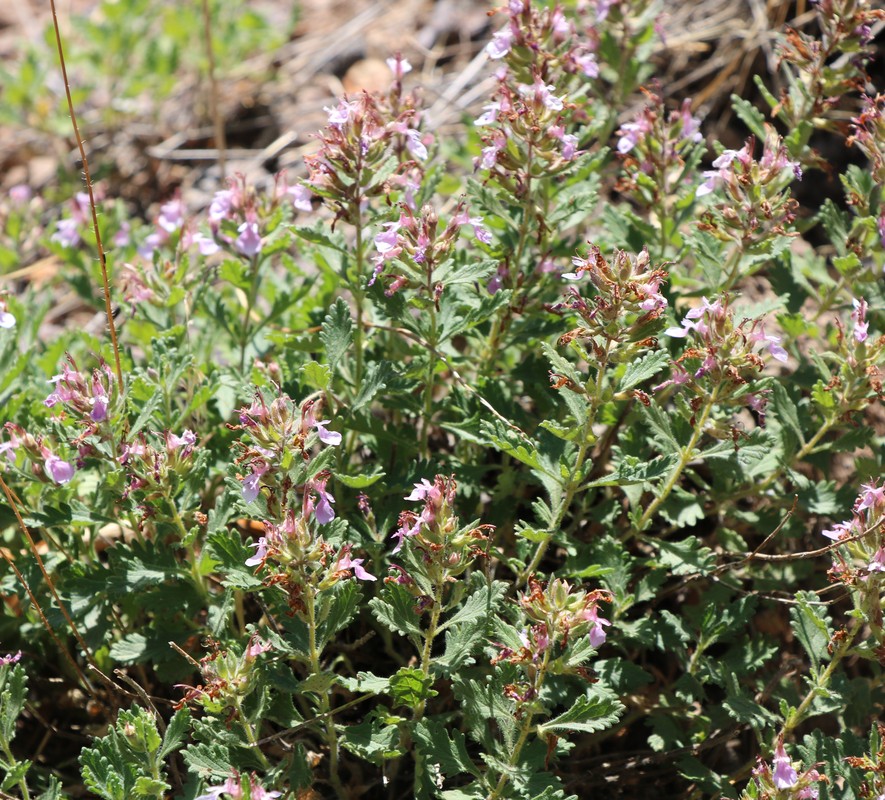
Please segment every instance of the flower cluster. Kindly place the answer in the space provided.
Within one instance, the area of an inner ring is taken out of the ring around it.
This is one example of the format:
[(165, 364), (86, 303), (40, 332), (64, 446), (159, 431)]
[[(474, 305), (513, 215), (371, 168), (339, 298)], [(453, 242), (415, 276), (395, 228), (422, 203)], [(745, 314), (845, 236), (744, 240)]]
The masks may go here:
[(272, 800), (281, 796), (281, 792), (267, 790), (259, 783), (254, 773), (250, 774), (246, 783), (242, 782), (244, 777), (235, 771), (232, 776), (226, 779), (224, 783), (216, 786), (207, 787), (207, 792), (199, 796), (194, 800), (219, 800), (223, 794), (231, 800)]
[(607, 640), (605, 628), (612, 623), (599, 615), (599, 602), (611, 602), (611, 595), (604, 590), (576, 591), (568, 581), (561, 579), (550, 580), (546, 586), (534, 578), (530, 578), (527, 592), (521, 594), (518, 603), (530, 625), (529, 630), (522, 635), (523, 647), (515, 651), (510, 648), (503, 648), (492, 663), (507, 661), (511, 663), (536, 663), (549, 648), (566, 648), (570, 642), (576, 642), (586, 635), (592, 647), (597, 650)]
[(813, 4), (821, 34), (814, 36), (790, 28), (779, 49), (782, 62), (795, 68), (800, 74), (789, 81), (790, 88), (782, 91), (777, 110), (792, 129), (812, 119), (817, 127), (836, 128), (840, 123), (833, 110), (846, 96), (856, 91), (862, 91), (868, 78), (865, 72), (866, 63), (875, 54), (872, 45), (874, 23), (885, 19), (885, 11), (873, 7), (869, 0), (820, 0)]
[(387, 195), (395, 188), (403, 188), (407, 205), (411, 205), (423, 174), (421, 164), (428, 156), (427, 146), (432, 138), (420, 131), (421, 113), (418, 95), (403, 93), (402, 79), (411, 69), (409, 62), (398, 56), (388, 61), (394, 79), (387, 95), (383, 97), (365, 92), (354, 98), (343, 97), (335, 107), (327, 108), (328, 124), (318, 135), (320, 146), (318, 152), (304, 158), (310, 174), (307, 183), (313, 193), (325, 199), (335, 211), (335, 219), (357, 224), (367, 202), (373, 198)]
[[(665, 113), (663, 97), (649, 92), (649, 102), (633, 121), (623, 124), (618, 131), (619, 138), (616, 148), (621, 157), (624, 174), (618, 182), (617, 189), (644, 206), (656, 209), (662, 215), (667, 215), (670, 208), (679, 198), (679, 191), (686, 181), (686, 163), (694, 164), (700, 155), (703, 138), (700, 131), (700, 120), (691, 114), (691, 101), (686, 98), (680, 109)], [(657, 225), (665, 225), (665, 220), (660, 218)]]
[[(140, 433), (122, 445), (118, 460), (126, 469), (129, 476), (129, 482), (124, 496), (137, 499), (148, 516), (152, 515), (154, 508), (151, 501), (168, 496), (169, 490), (191, 473), (197, 454), (197, 437), (193, 431), (185, 429), (180, 436), (168, 430), (153, 434), (150, 439), (144, 433)], [(162, 443), (157, 442), (158, 437), (162, 439)]]
[(405, 499), (411, 502), (423, 502), (423, 507), (420, 512), (405, 510), (400, 513), (397, 530), (391, 535), (397, 542), (392, 554), (401, 553), (413, 573), (417, 573), (422, 577), (416, 581), (408, 571), (399, 565), (390, 565), (395, 574), (385, 580), (405, 587), (417, 597), (416, 613), (421, 613), (432, 606), (435, 601), (421, 588), (431, 584), (441, 586), (462, 575), (476, 558), (485, 556), (494, 527), (490, 525), (460, 525), (459, 519), (454, 513), (454, 503), (457, 486), (453, 476), (436, 475), (432, 483), (424, 478)]
[(221, 648), (217, 642), (210, 641), (211, 651), (200, 660), (200, 671), (203, 683), (193, 686), (180, 684), (176, 687), (185, 690), (184, 696), (177, 704), (178, 708), (195, 701), (207, 712), (217, 714), (229, 708), (235, 709), (239, 704), (239, 700), (247, 696), (256, 686), (255, 664), (259, 656), (271, 649), (271, 645), (261, 640), (257, 635), (253, 633), (241, 654)]
[(783, 141), (769, 128), (760, 160), (754, 157), (755, 137), (751, 136), (741, 150), (725, 150), (712, 164), (713, 169), (703, 172), (707, 180), (697, 189), (697, 196), (714, 195), (715, 201), (702, 215), (699, 227), (724, 241), (735, 241), (743, 252), (764, 248), (776, 236), (797, 235), (790, 230), (795, 218), (797, 203), (790, 197), (789, 186), (794, 179), (801, 180), (802, 172), (799, 163), (789, 159)]
[(879, 486), (877, 479), (861, 485), (861, 492), (854, 504), (851, 518), (823, 531), (822, 535), (841, 545), (832, 551), (833, 565), (829, 573), (831, 578), (857, 590), (860, 608), (869, 619), (871, 631), (881, 646), (885, 646), (885, 632), (883, 628), (879, 598), (882, 588), (885, 584), (885, 534), (882, 530), (882, 523), (885, 519), (885, 486)]
[(695, 396), (691, 401), (692, 408), (696, 409), (714, 396), (718, 405), (746, 405), (759, 415), (760, 424), (764, 424), (767, 395), (763, 392), (751, 392), (750, 382), (765, 368), (765, 361), (759, 353), (760, 348), (766, 350), (770, 357), (782, 363), (787, 361), (788, 354), (781, 344), (781, 337), (767, 332), (761, 319), (744, 319), (736, 326), (728, 295), (723, 295), (711, 302), (704, 296), (700, 305), (687, 312), (680, 325), (668, 328), (664, 333), (671, 338), (689, 338), (689, 345), (672, 365), (671, 377), (653, 389), (659, 391), (667, 387), (684, 387)]
[(456, 208), (451, 220), (440, 233), (438, 213), (429, 205), (425, 205), (417, 216), (408, 206), (402, 205), (399, 220), (385, 223), (381, 232), (376, 235), (374, 241), (377, 253), (374, 260), (375, 266), (369, 285), (373, 285), (380, 276), (389, 282), (385, 292), (389, 297), (404, 287), (418, 286), (423, 288), (437, 307), (444, 287), (438, 280), (440, 267), (446, 264), (451, 257), (462, 226), (470, 224), (478, 241), (488, 244), (491, 240), (490, 234), (482, 224), (482, 217), (471, 217), (462, 201)]
[[(243, 453), (236, 459), (238, 464), (248, 464), (251, 473), (241, 479), (243, 499), (253, 503), (265, 488), (267, 507), (279, 511), (273, 515), (281, 519), (285, 515), (281, 510), (291, 505), (291, 494), (297, 485), (290, 474), (294, 453), (301, 453), (301, 466), (305, 466), (310, 462), (312, 448), (318, 443), (331, 446), (338, 446), (342, 440), (341, 434), (327, 429), (331, 421), (317, 419), (318, 403), (311, 399), (298, 407), (286, 394), (282, 394), (268, 405), (261, 393), (257, 392), (250, 406), (239, 409), (239, 425), (228, 425), (231, 429), (245, 431), (248, 440), (237, 442)], [(316, 515), (317, 521), (324, 524), (334, 519), (334, 497), (326, 490), (329, 474), (324, 470), (312, 475), (302, 484), (303, 512), (306, 517)]]
[(852, 310), (849, 315), (850, 323), (836, 317), (830, 358), (828, 364), (819, 363), (820, 380), (815, 388), (814, 398), (820, 410), (826, 418), (847, 420), (865, 409), (872, 403), (885, 398), (881, 365), (885, 356), (885, 336), (871, 335), (867, 318), (868, 305), (866, 299), (852, 300)]
[(85, 429), (79, 438), (84, 439), (88, 436), (101, 432), (111, 435), (106, 424), (119, 402), (119, 388), (111, 368), (103, 359), (99, 359), (99, 366), (92, 371), (91, 379), (78, 372), (76, 361), (68, 354), (62, 372), (49, 379), (56, 388), (44, 399), (44, 405), (48, 408), (60, 407), (77, 415)]
[(576, 271), (562, 275), (566, 280), (579, 281), (586, 275), (595, 291), (592, 298), (586, 298), (576, 286), (569, 287), (564, 301), (550, 308), (555, 312), (573, 311), (580, 317), (581, 325), (560, 337), (560, 346), (575, 341), (587, 341), (594, 358), (601, 363), (626, 361), (636, 357), (640, 351), (656, 344), (652, 335), (660, 329), (660, 319), (669, 303), (660, 291), (668, 273), (660, 268), (652, 268), (648, 251), (644, 248), (635, 258), (620, 249), (611, 261), (607, 260), (596, 245), (591, 244), (587, 257), (575, 256), (572, 261)]
[[(76, 471), (74, 464), (57, 456), (57, 446), (49, 444), (44, 436), (34, 437), (17, 424), (8, 421), (3, 428), (8, 438), (0, 444), (0, 457), (5, 457), (6, 462), (11, 465), (17, 463), (17, 454), (22, 453), (32, 464), (31, 470), (35, 477), (61, 485), (70, 482)], [(82, 457), (89, 448), (81, 445), (80, 452)]]
[(881, 185), (885, 184), (885, 95), (880, 94), (873, 97), (864, 94), (862, 114), (852, 119), (852, 136), (848, 139), (849, 143), (857, 146), (867, 157), (871, 163), (871, 169), (875, 182)]
[(782, 741), (778, 741), (773, 754), (771, 766), (759, 757), (757, 766), (753, 771), (753, 781), (744, 796), (766, 800), (788, 800), (816, 800), (819, 795), (817, 784), (821, 782), (827, 783), (827, 778), (821, 774), (813, 767), (800, 774), (795, 769), (792, 762), (786, 752)]

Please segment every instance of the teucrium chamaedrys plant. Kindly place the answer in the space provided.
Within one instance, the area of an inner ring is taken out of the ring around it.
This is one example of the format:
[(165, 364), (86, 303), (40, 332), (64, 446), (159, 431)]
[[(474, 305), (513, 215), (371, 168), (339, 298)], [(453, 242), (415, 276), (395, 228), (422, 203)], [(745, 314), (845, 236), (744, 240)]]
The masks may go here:
[[(38, 332), (52, 304), (11, 284), (0, 295), (1, 478), (10, 513), (3, 517), (3, 644), (23, 655), (0, 658), (0, 792), (59, 799), (79, 778), (26, 751), (43, 719), (65, 726), (42, 698), (87, 697), (98, 724), (77, 750), (83, 783), (95, 796), (223, 798), (402, 796), (456, 800), (619, 796), (880, 799), (883, 745), (874, 714), (883, 699), (882, 401), (885, 107), (865, 69), (881, 12), (858, 0), (814, 3), (817, 30), (787, 31), (779, 46), (784, 87), (769, 119), (742, 98), (732, 102), (743, 127), (730, 145), (709, 141), (702, 108), (651, 80), (660, 6), (641, 0), (563, 4), (513, 0), (496, 11), (486, 51), (491, 90), (455, 134), (435, 129), (409, 59), (391, 55), (389, 89), (332, 99), (302, 179), (279, 174), (262, 189), (232, 175), (200, 210), (171, 192), (143, 222), (96, 186), (118, 303), (125, 307), (118, 378), (115, 354), (101, 336), (71, 328), (49, 343)], [(0, 201), (0, 267), (48, 253), (65, 264), (63, 280), (84, 303), (95, 303), (88, 192), (78, 194), (55, 213), (44, 197), (18, 186)], [(846, 166), (831, 199), (808, 197), (820, 174), (817, 136), (870, 164)]]

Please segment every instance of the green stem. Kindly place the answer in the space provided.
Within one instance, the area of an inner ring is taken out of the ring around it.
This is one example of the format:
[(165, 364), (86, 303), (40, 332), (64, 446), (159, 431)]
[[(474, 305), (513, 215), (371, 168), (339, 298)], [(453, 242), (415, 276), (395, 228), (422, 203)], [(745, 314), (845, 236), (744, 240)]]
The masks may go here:
[[(337, 796), (342, 799), (346, 797), (339, 773), (339, 744), (328, 692), (324, 690), (319, 696), (319, 707), (320, 713), (325, 719), (325, 738), (329, 753), (329, 774), (330, 782)], [(318, 647), (316, 634), (317, 628), (314, 589), (309, 585), (304, 593), (308, 628), (309, 644), (309, 656), (312, 675), (320, 675), (322, 671), (320, 660), (321, 653)]]
[[(0, 738), (0, 749), (5, 757), (11, 769), (17, 766), (18, 762), (12, 752), (8, 741), (4, 738)], [(29, 790), (24, 775), (17, 784), (21, 792), (22, 800), (30, 800)]]
[[(520, 730), (519, 736), (513, 748), (508, 764), (512, 768), (518, 764), (522, 749), (525, 745), (532, 730), (532, 722), (536, 713), (529, 708), (526, 712)], [(549, 662), (550, 654), (549, 648), (544, 651), (544, 657), (535, 677), (533, 689), (535, 693), (534, 697), (539, 697)], [(501, 774), (495, 788), (489, 796), (489, 800), (498, 800), (501, 796), (504, 789), (509, 780), (506, 772)]]
[(257, 297), (258, 289), (260, 284), (259, 277), (259, 272), (258, 255), (252, 257), (251, 262), (251, 282), (249, 290), (247, 294), (247, 300), (243, 323), (242, 335), (240, 343), (240, 372), (244, 371), (246, 352), (251, 336), (251, 314)]
[(258, 745), (258, 741), (251, 723), (245, 713), (243, 709), (240, 697), (234, 694), (234, 709), (236, 710), (240, 724), (252, 749), (255, 753), (264, 768), (268, 769), (270, 765), (266, 757)]
[(579, 449), (567, 483), (561, 496), (553, 522), (548, 530), (548, 535), (539, 543), (531, 560), (525, 569), (518, 577), (516, 587), (523, 586), (534, 573), (546, 552), (555, 533), (559, 528), (583, 480), (583, 468), (591, 443), (589, 438), (598, 409), (602, 403), (605, 381), (605, 373), (612, 345), (611, 340), (606, 340), (603, 354), (598, 365), (596, 376), (593, 386), (593, 394), (590, 398), (587, 416), (581, 429)]
[[(440, 618), (442, 611), (442, 602), (443, 582), (435, 582), (433, 590), (433, 605), (429, 624), (424, 636), (424, 644), (422, 652), (421, 666), (422, 674), (427, 679), (430, 675), (432, 646), (437, 633)], [(413, 718), (416, 722), (423, 718), (427, 702), (423, 700), (415, 710)]]
[(363, 277), (364, 264), (362, 219), (358, 205), (354, 210), (356, 235), (355, 248), (356, 278), (351, 288), (356, 308), (356, 329), (354, 335), (355, 357), (355, 392), (358, 392), (361, 385), (364, 368), (364, 338), (365, 331)]
[(854, 640), (864, 623), (861, 618), (854, 618), (846, 634), (837, 647), (834, 648), (830, 662), (824, 670), (819, 673), (815, 682), (801, 702), (799, 706), (790, 713), (781, 730), (779, 738), (787, 736), (804, 721), (814, 700), (822, 690), (826, 689), (836, 668), (852, 646)]
[(688, 444), (683, 448), (676, 466), (667, 481), (646, 509), (636, 526), (628, 532), (627, 539), (644, 530), (677, 484), (687, 466), (694, 456), (696, 447), (704, 433), (705, 425), (716, 403), (719, 392), (719, 386), (717, 385), (704, 406), (700, 417), (696, 422), (692, 435)]
[[(433, 409), (433, 395), (435, 384), (435, 372), (437, 360), (437, 344), (438, 325), (435, 305), (431, 302), (430, 310), (431, 326), (430, 335), (428, 344), (429, 346), (427, 355), (428, 361), (424, 393), (424, 405), (422, 426), (421, 449), (425, 458), (430, 458), (429, 439)], [(431, 299), (433, 290), (431, 286), (430, 291)]]

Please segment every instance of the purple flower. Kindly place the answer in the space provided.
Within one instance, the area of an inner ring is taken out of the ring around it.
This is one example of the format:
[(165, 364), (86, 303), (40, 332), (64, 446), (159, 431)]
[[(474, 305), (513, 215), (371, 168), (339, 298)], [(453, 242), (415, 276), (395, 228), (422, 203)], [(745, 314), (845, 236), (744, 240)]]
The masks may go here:
[(350, 545), (345, 545), (336, 565), (335, 570), (352, 570), (355, 577), (361, 580), (366, 580), (373, 581), (377, 580), (376, 576), (372, 575), (362, 567), (364, 559), (352, 559), (350, 555)]
[(231, 189), (216, 192), (209, 207), (208, 216), (211, 222), (219, 222), (224, 219), (229, 217), (233, 209), (234, 193)]
[(169, 233), (174, 232), (180, 228), (184, 219), (184, 206), (180, 198), (174, 198), (161, 206), (157, 222), (159, 226)]
[(782, 742), (779, 742), (775, 750), (773, 761), (774, 767), (772, 776), (776, 788), (780, 790), (790, 788), (796, 784), (798, 780), (798, 775), (786, 753)]
[(197, 440), (196, 434), (187, 428), (180, 437), (170, 432), (167, 437), (167, 444), (170, 449), (174, 450), (184, 445), (191, 446), (195, 444)]
[(257, 566), (263, 563), (268, 555), (268, 542), (266, 537), (260, 537), (259, 541), (250, 545), (252, 547), (256, 548), (256, 553), (244, 562), (246, 566)]
[(506, 56), (511, 50), (513, 38), (513, 31), (509, 26), (494, 34), (486, 49), (490, 58), (494, 60), (498, 60)]
[(332, 421), (328, 420), (316, 421), (314, 427), (317, 432), (320, 439), (323, 443), (332, 446), (340, 445), (342, 440), (342, 434), (334, 431), (327, 431), (326, 426)]
[(592, 605), (583, 610), (583, 616), (585, 620), (593, 623), (589, 632), (590, 641), (592, 646), (597, 649), (606, 641), (606, 633), (603, 627), (612, 624), (607, 620), (598, 616), (598, 609), (596, 605)]
[(385, 230), (377, 234), (374, 238), (374, 242), (377, 250), (384, 260), (393, 257), (399, 252), (397, 232), (401, 226), (399, 221), (384, 223)]
[(836, 523), (832, 529), (822, 531), (822, 535), (835, 541), (838, 541), (844, 538), (850, 537), (852, 535), (854, 526), (854, 521)]
[(218, 252), (221, 249), (214, 239), (199, 232), (193, 235), (192, 240), (193, 243), (197, 244), (200, 254), (204, 256), (209, 256)]
[(78, 230), (78, 222), (73, 219), (61, 219), (56, 224), (56, 232), (50, 237), (52, 241), (67, 247), (75, 247), (80, 241), (80, 236)]
[(421, 483), (415, 483), (412, 493), (404, 498), (406, 501), (421, 501), (429, 497), (433, 498), (438, 491), (433, 483), (425, 479), (421, 479)]
[(75, 470), (73, 466), (68, 462), (64, 461), (43, 447), (44, 467), (46, 472), (52, 480), (58, 484), (62, 485), (70, 481), (74, 474)]
[(18, 184), (11, 187), (8, 194), (9, 198), (14, 204), (19, 205), (27, 203), (33, 195), (31, 188), (26, 184)]
[(531, 97), (534, 101), (543, 105), (549, 110), (558, 111), (563, 109), (564, 103), (561, 98), (553, 94), (555, 87), (553, 84), (545, 84), (538, 77), (533, 85), (519, 85), (519, 94), (527, 98)]
[(331, 127), (339, 129), (345, 125), (350, 119), (351, 114), (357, 104), (343, 98), (335, 108), (323, 107), (328, 114), (328, 123)]
[(93, 407), (90, 416), (93, 422), (101, 422), (107, 419), (108, 405), (109, 397), (103, 393), (101, 394), (96, 394), (92, 399)]
[(868, 330), (869, 324), (865, 318), (866, 312), (868, 307), (866, 301), (854, 299), (853, 304), (854, 309), (851, 314), (851, 318), (855, 323), (853, 334), (855, 339), (859, 343), (863, 343), (868, 337)]
[(501, 104), (498, 102), (492, 102), (483, 107), (483, 112), (474, 122), (474, 126), (483, 127), (491, 125), (497, 120), (497, 116), (501, 108)]
[(308, 213), (312, 211), (312, 194), (310, 190), (306, 185), (299, 183), (289, 188), (287, 191), (292, 198), (293, 206), (297, 209)]
[(406, 147), (412, 155), (420, 160), (425, 160), (428, 156), (428, 151), (421, 138), (420, 132), (415, 129), (409, 129), (405, 132), (406, 138)]
[(885, 503), (885, 485), (877, 487), (875, 481), (861, 485), (862, 493), (858, 499), (856, 510), (859, 511), (878, 506)]
[(409, 61), (401, 56), (399, 53), (395, 57), (387, 58), (386, 63), (392, 72), (396, 80), (400, 81), (404, 75), (412, 71), (412, 67)]
[(254, 502), (258, 496), (260, 488), (260, 479), (269, 470), (269, 465), (263, 462), (259, 462), (252, 465), (253, 472), (242, 481), (243, 488), (242, 492), (244, 500), (248, 503)]
[(16, 663), (20, 660), (23, 652), (19, 651), (15, 654), (9, 654), (5, 656), (0, 657), (0, 666), (8, 666)]
[(235, 245), (238, 251), (244, 255), (251, 258), (257, 255), (262, 250), (262, 242), (257, 222), (244, 222), (238, 227), (239, 235), (235, 241)]

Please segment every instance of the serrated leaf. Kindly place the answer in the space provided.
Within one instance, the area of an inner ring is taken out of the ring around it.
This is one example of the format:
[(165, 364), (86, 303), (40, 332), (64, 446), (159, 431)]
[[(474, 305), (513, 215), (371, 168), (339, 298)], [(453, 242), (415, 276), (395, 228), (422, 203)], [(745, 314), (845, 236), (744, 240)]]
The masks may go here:
[(382, 469), (368, 474), (361, 474), (352, 476), (342, 475), (333, 471), (334, 478), (348, 488), (355, 489), (364, 489), (374, 484), (381, 479), (385, 477), (386, 473)]
[(415, 709), (428, 699), (438, 694), (432, 687), (434, 680), (432, 676), (425, 676), (421, 670), (416, 668), (402, 667), (389, 680), (390, 691), (395, 702), (408, 708)]
[(457, 730), (452, 731), (451, 736), (444, 726), (434, 720), (425, 719), (419, 722), (412, 731), (419, 750), (429, 763), (436, 764), (444, 775), (449, 776), (471, 774), (478, 777), (480, 773), (468, 755), (464, 734)]
[(329, 310), (323, 321), (320, 337), (325, 349), (327, 363), (332, 371), (336, 369), (340, 360), (352, 344), (353, 338), (353, 322), (348, 304), (339, 297)]
[(415, 599), (405, 588), (394, 583), (388, 583), (384, 586), (382, 596), (370, 599), (369, 604), (375, 617), (392, 631), (410, 635), (421, 638), (422, 632), (418, 623), (419, 617), (415, 612)]
[(354, 677), (340, 677), (339, 682), (350, 691), (356, 693), (360, 693), (379, 694), (388, 692), (389, 688), (389, 678), (377, 676), (369, 672), (361, 671)]
[(576, 731), (591, 733), (605, 729), (613, 725), (624, 710), (624, 706), (612, 693), (596, 688), (592, 694), (579, 698), (570, 709), (551, 720), (537, 726), (538, 736), (561, 735), (565, 732)]
[(626, 392), (655, 376), (671, 360), (668, 351), (661, 350), (646, 355), (642, 358), (630, 363), (620, 381), (619, 388), (620, 392)]
[(397, 724), (387, 724), (376, 716), (362, 723), (354, 725), (350, 725), (345, 728), (342, 737), (342, 743), (345, 748), (356, 755), (372, 763), (380, 764), (389, 759), (400, 757), (403, 753), (400, 744), (401, 735)]
[(350, 410), (355, 411), (370, 403), (381, 389), (385, 388), (388, 382), (395, 377), (396, 373), (391, 363), (387, 361), (380, 361), (369, 366), (364, 377), (358, 393)]
[(162, 744), (158, 754), (158, 758), (163, 759), (179, 749), (184, 741), (189, 729), (190, 721), (190, 713), (187, 707), (182, 707), (173, 716), (167, 725), (163, 738)]
[(313, 361), (309, 361), (301, 367), (301, 373), (304, 383), (312, 389), (327, 390), (330, 384), (331, 370), (329, 366)]
[(796, 595), (796, 604), (790, 608), (791, 626), (796, 637), (800, 642), (808, 655), (815, 669), (819, 669), (822, 659), (827, 655), (827, 647), (831, 639), (831, 628), (826, 606), (822, 603), (814, 592), (799, 591)]
[(766, 128), (765, 119), (761, 112), (750, 102), (733, 93), (730, 98), (732, 107), (736, 114), (744, 123), (751, 132), (761, 141), (765, 141), (766, 137)]
[(444, 622), (438, 629), (441, 632), (450, 626), (467, 624), (482, 620), (488, 621), (497, 611), (508, 585), (503, 581), (495, 581), (488, 585), (484, 585), (472, 591), (464, 604), (458, 612)]

